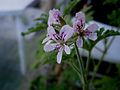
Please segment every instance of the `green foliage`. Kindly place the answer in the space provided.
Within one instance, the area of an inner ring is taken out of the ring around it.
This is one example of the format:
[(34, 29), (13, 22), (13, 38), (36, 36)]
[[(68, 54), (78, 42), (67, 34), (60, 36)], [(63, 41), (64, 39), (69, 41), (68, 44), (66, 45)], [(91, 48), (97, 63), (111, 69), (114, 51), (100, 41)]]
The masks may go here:
[(91, 51), (94, 46), (100, 41), (105, 39), (106, 38), (110, 37), (111, 36), (115, 36), (120, 35), (120, 32), (112, 30), (104, 30), (104, 28), (101, 28), (101, 29), (97, 31), (97, 35), (98, 37), (95, 41), (89, 40), (89, 39), (84, 41), (84, 43), (83, 48), (89, 51)]
[(95, 85), (100, 88), (97, 88), (97, 90), (119, 90), (117, 85), (116, 80), (115, 78), (107, 77), (109, 76), (105, 76), (100, 80), (96, 80)]
[(70, 0), (69, 4), (65, 7), (64, 12), (64, 16), (67, 15), (69, 15), (72, 9), (76, 6), (79, 1), (80, 3), (80, 0), (71, 0), (73, 1)]
[(115, 4), (120, 0), (105, 0), (103, 4), (105, 5), (106, 4)]
[(86, 20), (87, 22), (93, 19), (92, 14), (93, 16), (94, 11), (92, 10), (92, 6), (86, 6), (84, 7), (83, 7), (82, 11), (84, 12), (86, 16)]
[(55, 9), (56, 8), (60, 10), (62, 8), (60, 7), (64, 5), (64, 0), (61, 0), (61, 2), (59, 4), (55, 5)]
[(118, 74), (120, 75), (120, 64), (116, 64), (116, 66), (118, 70)]
[[(46, 76), (46, 77), (41, 75), (37, 77), (31, 82), (30, 86), (30, 90), (57, 90), (55, 89), (60, 90), (78, 90), (76, 89), (80, 88), (80, 82), (78, 77), (76, 73), (72, 73), (74, 72), (74, 70), (67, 66), (65, 69), (64, 71), (63, 69), (61, 76), (63, 77), (58, 79), (57, 76), (56, 76), (52, 74), (48, 76)], [(66, 65), (68, 64), (63, 64)], [(77, 80), (79, 81), (76, 81)]]
[(116, 9), (118, 10), (114, 10), (110, 13), (112, 14), (107, 15), (107, 16), (109, 20), (111, 25), (118, 26), (120, 26), (120, 8)]
[(46, 78), (42, 76), (38, 76), (37, 78), (32, 81), (30, 85), (30, 89), (28, 90), (46, 90), (46, 85), (45, 87), (46, 83)]
[(105, 0), (103, 3), (103, 5), (111, 5), (112, 6), (113, 5), (114, 6), (114, 10), (110, 11), (112, 12), (108, 14), (107, 17), (109, 21), (109, 25), (110, 23), (111, 25), (119, 27), (120, 25), (120, 16), (119, 12), (120, 14), (120, 10), (119, 6), (120, 0)]
[(114, 77), (104, 76), (100, 79), (97, 79), (94, 83), (96, 87), (96, 90), (120, 90), (120, 64), (117, 64), (116, 66), (118, 70), (116, 73), (115, 77), (113, 78)]
[(34, 25), (36, 26), (34, 27), (29, 28), (27, 32), (22, 32), (22, 34), (23, 36), (28, 34), (42, 30), (48, 29), (47, 28), (48, 15), (44, 13), (40, 16), (41, 17), (34, 20), (36, 21), (40, 21), (36, 23), (38, 24)]

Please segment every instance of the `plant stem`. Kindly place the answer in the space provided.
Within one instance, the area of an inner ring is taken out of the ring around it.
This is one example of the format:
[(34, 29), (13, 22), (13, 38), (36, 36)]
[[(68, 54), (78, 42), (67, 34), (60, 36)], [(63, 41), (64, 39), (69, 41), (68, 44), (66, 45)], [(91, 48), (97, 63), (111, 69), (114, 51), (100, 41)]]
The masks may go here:
[(93, 78), (92, 76), (91, 83), (93, 81), (98, 70), (100, 65), (104, 58), (108, 50), (115, 38), (116, 37), (112, 37), (112, 38), (108, 45), (105, 45), (105, 48), (100, 60), (99, 61), (95, 68), (94, 69), (93, 74)]
[(75, 45), (76, 52), (77, 56), (78, 60), (77, 58), (79, 65), (80, 69), (81, 77), (82, 86), (83, 90), (88, 90), (88, 84), (85, 70), (84, 69), (84, 65), (81, 57), (77, 46), (76, 43), (74, 43)]
[(86, 65), (86, 71), (88, 74), (89, 63), (90, 63), (91, 51), (88, 51), (88, 55)]

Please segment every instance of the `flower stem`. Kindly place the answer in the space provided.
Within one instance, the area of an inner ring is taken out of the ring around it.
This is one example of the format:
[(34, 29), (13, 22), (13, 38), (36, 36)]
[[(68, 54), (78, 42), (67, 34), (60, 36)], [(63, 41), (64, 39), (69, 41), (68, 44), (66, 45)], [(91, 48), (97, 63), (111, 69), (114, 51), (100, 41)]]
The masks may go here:
[(88, 74), (89, 63), (90, 63), (91, 51), (88, 51), (88, 55), (86, 65), (86, 71)]
[(76, 51), (78, 63), (79, 63), (80, 71), (81, 75), (81, 79), (80, 79), (82, 83), (82, 89), (84, 90), (88, 90), (88, 84), (85, 70), (84, 69), (84, 65), (82, 59), (82, 57), (81, 57), (77, 46), (76, 43), (74, 43)]

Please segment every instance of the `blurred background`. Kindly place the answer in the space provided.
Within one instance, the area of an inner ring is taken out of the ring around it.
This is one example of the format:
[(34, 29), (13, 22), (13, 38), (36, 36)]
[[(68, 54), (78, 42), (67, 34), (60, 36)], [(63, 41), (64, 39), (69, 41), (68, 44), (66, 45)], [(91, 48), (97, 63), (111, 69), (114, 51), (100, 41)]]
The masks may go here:
[[(0, 90), (29, 90), (30, 81), (34, 79), (34, 77), (38, 76), (39, 74), (46, 75), (51, 68), (48, 64), (36, 69), (33, 69), (33, 64), (35, 63), (36, 59), (36, 54), (40, 44), (42, 43), (38, 42), (41, 40), (40, 36), (42, 32), (41, 31), (34, 33), (32, 33), (23, 37), (20, 33), (25, 32), (31, 27), (35, 27), (36, 23), (33, 19), (40, 17), (40, 16), (43, 12), (47, 12), (54, 7), (59, 4), (61, 5), (61, 10), (63, 10), (66, 5), (71, 1), (74, 1), (72, 0), (0, 0)], [(89, 24), (90, 23), (94, 23), (95, 22), (99, 24), (99, 27), (105, 27), (109, 29), (113, 29), (117, 30), (119, 26), (120, 19), (120, 15), (117, 14), (120, 12), (120, 3), (115, 3), (118, 1), (116, 0), (105, 0), (107, 1), (101, 0), (82, 0), (75, 5), (74, 9), (71, 10), (71, 16), (74, 16), (76, 12), (88, 6), (92, 6), (91, 10), (92, 14), (93, 15), (90, 14), (94, 20), (90, 20)], [(120, 63), (120, 57), (119, 53), (120, 47), (120, 37), (116, 37), (111, 47), (104, 60), (103, 68), (108, 68), (110, 69), (108, 75), (114, 74), (116, 71), (115, 63)], [(94, 49), (93, 53), (93, 57), (98, 60), (101, 55), (101, 53), (97, 50), (99, 49)], [(98, 46), (102, 50), (103, 46), (102, 42), (98, 44)], [(107, 73), (103, 70), (99, 71), (104, 74), (106, 74)], [(86, 58), (85, 52), (83, 50), (83, 57)], [(41, 55), (38, 56), (41, 57)]]

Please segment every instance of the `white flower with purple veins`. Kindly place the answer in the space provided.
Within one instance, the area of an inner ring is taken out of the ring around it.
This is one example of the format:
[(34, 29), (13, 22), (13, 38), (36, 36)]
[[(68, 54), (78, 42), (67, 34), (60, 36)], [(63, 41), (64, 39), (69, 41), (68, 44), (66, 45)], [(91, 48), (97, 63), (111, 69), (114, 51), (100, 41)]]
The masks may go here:
[(85, 37), (92, 40), (96, 40), (97, 38), (97, 33), (95, 32), (98, 28), (98, 25), (94, 24), (92, 24), (85, 29), (84, 30), (85, 26), (85, 14), (82, 12), (78, 12), (77, 14), (76, 12), (75, 20), (73, 24), (73, 27), (78, 36), (78, 38), (76, 42), (76, 43), (78, 47), (82, 47), (83, 45), (83, 37)]
[(70, 54), (71, 51), (69, 46), (67, 44), (66, 46), (66, 41), (71, 37), (72, 37), (74, 31), (73, 28), (68, 25), (64, 25), (61, 29), (59, 33), (59, 34), (55, 32), (54, 28), (51, 26), (49, 26), (47, 30), (48, 34), (47, 39), (46, 38), (47, 43), (45, 44), (44, 49), (46, 52), (51, 52), (49, 51), (57, 50), (58, 51), (57, 58), (57, 63), (60, 64), (62, 59), (62, 54), (64, 50), (66, 54)]
[(62, 16), (61, 12), (57, 9), (52, 9), (54, 10), (50, 10), (49, 12), (48, 25), (49, 26), (51, 26), (53, 24), (60, 24), (60, 17)]

